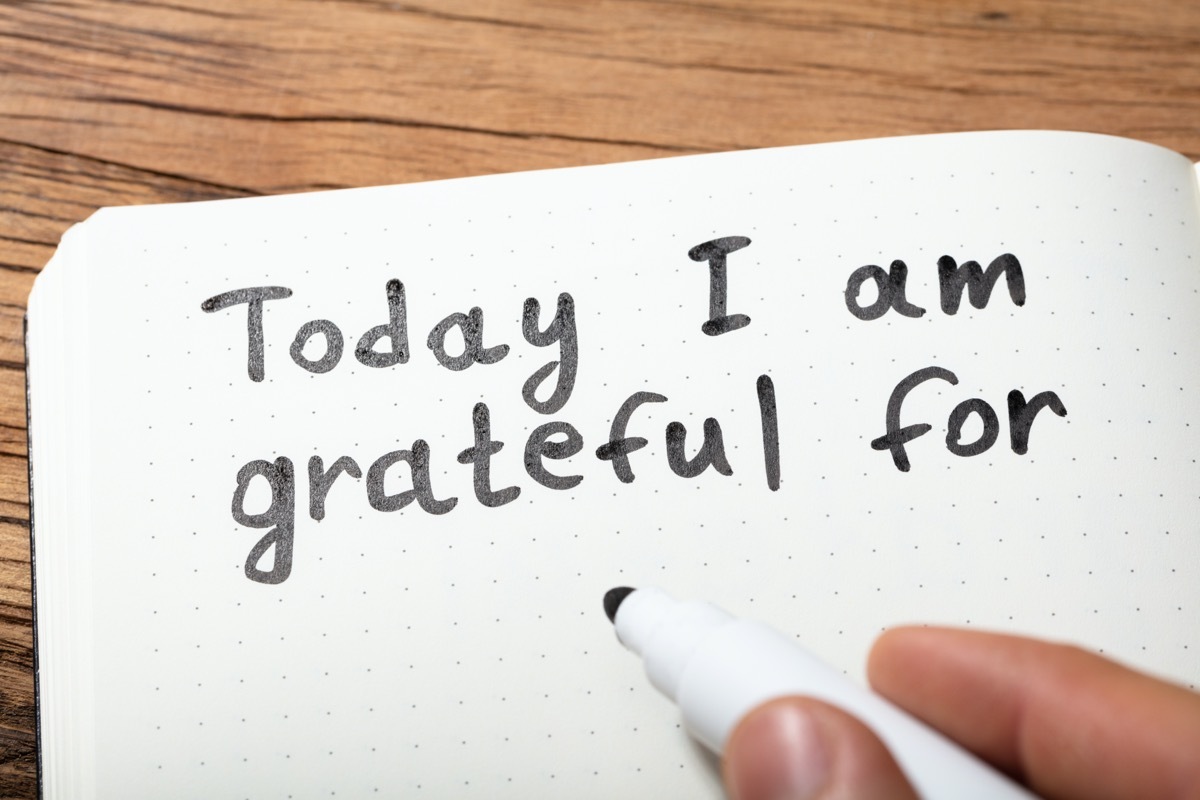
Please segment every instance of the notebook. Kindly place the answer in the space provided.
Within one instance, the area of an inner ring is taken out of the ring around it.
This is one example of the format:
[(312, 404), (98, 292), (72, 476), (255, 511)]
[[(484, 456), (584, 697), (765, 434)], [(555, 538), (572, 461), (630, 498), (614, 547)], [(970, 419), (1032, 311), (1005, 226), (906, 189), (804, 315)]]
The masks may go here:
[(951, 624), (1067, 640), (1194, 687), (1200, 674), (1200, 203), (1193, 163), (1157, 146), (1093, 134), (995, 131), (840, 143), (265, 198), (103, 209), (68, 231), (30, 296), (27, 330), (41, 796), (46, 798), (721, 797), (717, 762), (694, 743), (615, 638), (600, 601), (609, 587), (654, 585), (771, 623), (859, 680), (872, 638), (899, 622)]

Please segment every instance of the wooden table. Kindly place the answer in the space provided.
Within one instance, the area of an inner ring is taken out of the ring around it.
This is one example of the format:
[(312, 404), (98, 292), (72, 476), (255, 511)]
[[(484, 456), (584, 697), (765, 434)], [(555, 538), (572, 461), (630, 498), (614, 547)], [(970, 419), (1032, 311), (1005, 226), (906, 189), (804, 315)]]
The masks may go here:
[(1200, 4), (1183, 2), (975, 0), (771, 2), (646, 0), (392, 3), (381, 0), (130, 0), (126, 2), (15, 2), (0, 8), (0, 457), (0, 794), (31, 798), (36, 792), (22, 318), (29, 289), (65, 229), (102, 206), (179, 201), (411, 181), (722, 150), (927, 132), (998, 128), (1060, 128), (1098, 131), (1150, 140), (1200, 159)]

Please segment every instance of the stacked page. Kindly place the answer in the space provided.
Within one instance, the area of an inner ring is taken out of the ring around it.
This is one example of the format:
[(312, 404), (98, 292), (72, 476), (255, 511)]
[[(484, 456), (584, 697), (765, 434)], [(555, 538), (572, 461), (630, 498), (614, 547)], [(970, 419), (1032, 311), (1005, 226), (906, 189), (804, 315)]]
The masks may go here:
[(856, 677), (879, 630), (905, 621), (955, 624), (1070, 640), (1188, 684), (1200, 676), (1200, 208), (1193, 164), (1151, 145), (1085, 134), (1009, 132), (854, 142), (260, 199), (102, 210), (68, 232), (29, 300), (28, 346), (41, 770), (44, 797), (720, 797), (718, 767), (679, 727), (677, 714), (615, 640), (600, 599), (612, 585), (657, 586), (771, 623)]

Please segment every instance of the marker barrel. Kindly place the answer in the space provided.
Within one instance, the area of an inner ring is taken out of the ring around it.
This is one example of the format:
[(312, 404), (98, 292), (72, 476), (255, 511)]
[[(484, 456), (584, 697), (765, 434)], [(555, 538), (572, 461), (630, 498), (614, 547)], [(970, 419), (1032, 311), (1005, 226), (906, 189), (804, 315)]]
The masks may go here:
[(618, 639), (641, 657), (652, 684), (679, 705), (687, 728), (701, 742), (720, 755), (734, 727), (749, 711), (770, 699), (792, 695), (810, 696), (844, 709), (868, 725), (884, 741), (920, 796), (932, 800), (957, 800), (968, 797), (984, 800), (1029, 800), (1033, 795), (962, 748), (808, 653), (793, 641), (765, 625), (736, 618), (708, 603), (677, 601), (659, 589), (638, 589), (623, 600), (614, 619)]

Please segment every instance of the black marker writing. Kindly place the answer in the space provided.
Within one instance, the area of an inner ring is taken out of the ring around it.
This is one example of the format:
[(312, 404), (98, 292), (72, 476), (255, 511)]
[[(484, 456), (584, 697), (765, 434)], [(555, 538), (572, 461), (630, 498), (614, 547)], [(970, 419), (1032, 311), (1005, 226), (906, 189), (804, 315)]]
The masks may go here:
[[(980, 398), (973, 398), (958, 403), (947, 417), (946, 448), (956, 456), (965, 457), (979, 455), (992, 447), (999, 435), (999, 419), (992, 406)], [(931, 425), (923, 423), (900, 428), (900, 413), (904, 400), (911, 391), (924, 382), (936, 378), (956, 385), (958, 380), (954, 373), (936, 366), (916, 371), (897, 384), (889, 399), (886, 417), (887, 433), (871, 442), (874, 450), (891, 450), (895, 466), (903, 472), (909, 471), (910, 466), (904, 444), (930, 431)], [(1055, 392), (1042, 392), (1027, 403), (1020, 391), (1014, 390), (1007, 394), (1012, 451), (1019, 455), (1026, 454), (1030, 430), (1037, 413), (1048, 406), (1057, 416), (1066, 416), (1066, 410)], [(979, 415), (984, 430), (975, 442), (964, 444), (960, 442), (963, 426), (972, 414)]]
[[(529, 343), (539, 347), (544, 347), (558, 342), (560, 346), (560, 356), (558, 360), (549, 362), (531, 375), (522, 388), (522, 396), (529, 407), (541, 414), (552, 414), (561, 409), (569, 399), (574, 386), (578, 365), (578, 343), (573, 299), (569, 293), (560, 293), (555, 316), (545, 331), (540, 331), (538, 327), (540, 304), (535, 298), (528, 298), (525, 303), (522, 321), (523, 336)], [(558, 378), (554, 391), (546, 401), (537, 401), (535, 393), (542, 383), (557, 366)]]
[[(436, 498), (431, 481), (431, 447), (424, 439), (415, 439), (411, 448), (388, 451), (364, 470), (352, 456), (341, 455), (329, 466), (316, 454), (308, 460), (309, 515), (315, 522), (325, 519), (327, 498), (343, 473), (365, 489), (367, 502), (376, 511), (392, 512), (417, 504), (428, 514), (443, 515), (457, 507), (458, 497)], [(264, 530), (246, 558), (245, 573), (251, 581), (276, 584), (288, 579), (294, 558), (296, 480), (291, 459), (250, 461), (239, 470), (232, 505), (233, 520), (244, 526)], [(535, 296), (525, 299), (521, 317), (522, 338), (537, 349), (558, 345), (557, 358), (548, 359), (527, 376), (519, 389), (525, 406), (542, 415), (556, 414), (572, 399), (578, 377), (580, 350), (574, 297), (564, 291), (558, 295), (554, 315), (542, 329), (542, 305)], [(1020, 307), (1026, 299), (1022, 267), (1015, 257), (1006, 253), (993, 260), (985, 271), (974, 260), (958, 265), (947, 255), (937, 261), (941, 308), (948, 316), (957, 313), (965, 290), (973, 307), (985, 308), (1002, 273), (1011, 298)], [(541, 486), (558, 491), (576, 488), (584, 479), (564, 461), (584, 451), (585, 439), (573, 424), (557, 420), (531, 426), (520, 453), (527, 476)], [(429, 332), (425, 344), (440, 367), (457, 372), (478, 364), (496, 364), (509, 354), (508, 344), (485, 345), (483, 309), (475, 307), (443, 317)], [(926, 313), (906, 298), (908, 269), (904, 261), (894, 260), (887, 271), (876, 265), (861, 266), (848, 277), (843, 300), (856, 319), (875, 321), (891, 310), (913, 319)], [(355, 357), (364, 367), (383, 368), (408, 363), (410, 352), (405, 284), (395, 278), (386, 282), (387, 320), (362, 332), (354, 349)], [(933, 379), (957, 386), (959, 380), (952, 371), (932, 365), (905, 376), (888, 398), (885, 434), (871, 441), (872, 450), (889, 452), (896, 468), (907, 473), (911, 467), (907, 445), (934, 428), (926, 422), (902, 425), (903, 406), (910, 393)], [(732, 236), (705, 241), (687, 252), (692, 260), (709, 265), (709, 315), (701, 327), (706, 336), (717, 336), (749, 325), (749, 316), (728, 313), (728, 255), (751, 244), (748, 237)], [(473, 444), (457, 454), (458, 463), (471, 466), (474, 493), (480, 505), (496, 509), (517, 500), (523, 489), (518, 485), (492, 488), (494, 458), (505, 446), (493, 436), (489, 406), (478, 401), (471, 414)], [(674, 420), (665, 427), (665, 459), (672, 474), (688, 480), (702, 476), (709, 468), (724, 476), (733, 475), (720, 422), (710, 416), (703, 423), (703, 439), (690, 458), (685, 424)], [(247, 372), (256, 383), (265, 379), (264, 303), (293, 296), (287, 287), (260, 285), (211, 296), (200, 305), (206, 313), (246, 304)], [(995, 409), (980, 397), (955, 404), (946, 421), (945, 448), (956, 457), (972, 457), (991, 450), (1000, 437), (1000, 420)], [(612, 419), (608, 440), (594, 450), (597, 459), (611, 462), (616, 478), (625, 485), (635, 481), (630, 455), (648, 446), (647, 438), (626, 435), (634, 413), (644, 404), (668, 402), (664, 395), (639, 390), (626, 398)], [(293, 361), (308, 373), (327, 373), (339, 366), (346, 346), (342, 330), (329, 319), (313, 319), (298, 328), (288, 350)], [(756, 383), (765, 479), (770, 492), (781, 486), (780, 423), (776, 387), (770, 375), (761, 374)], [(1028, 401), (1017, 389), (1007, 395), (1012, 451), (1025, 454), (1034, 420), (1044, 407), (1061, 417), (1067, 412), (1055, 392), (1041, 392)], [(260, 476), (270, 486), (271, 504), (264, 513), (247, 514), (244, 501)], [(389, 493), (386, 486), (397, 480), (394, 467), (403, 461), (412, 486)], [(878, 295), (868, 306), (859, 303), (860, 292), (871, 281)], [(983, 430), (973, 441), (963, 442), (964, 429), (973, 430), (976, 416)], [(458, 330), (448, 349), (446, 338)], [(462, 350), (454, 345), (461, 334)]]
[(950, 316), (956, 314), (961, 302), (963, 289), (967, 288), (969, 301), (974, 308), (979, 309), (986, 307), (995, 284), (1001, 273), (1005, 274), (1009, 296), (1016, 306), (1023, 306), (1025, 301), (1025, 289), (1022, 267), (1013, 254), (1003, 254), (991, 262), (985, 272), (976, 261), (966, 261), (959, 267), (949, 255), (942, 256), (938, 261), (938, 270), (942, 311)]
[[(524, 452), (524, 465), (529, 476), (542, 485), (552, 489), (561, 490), (571, 489), (579, 484), (583, 479), (582, 475), (559, 476), (549, 472), (541, 461), (543, 457), (553, 459), (564, 459), (579, 453), (583, 447), (583, 439), (575, 427), (565, 422), (554, 421), (539, 426), (532, 431), (527, 440)], [(563, 433), (567, 438), (563, 441), (551, 441), (550, 437)]]
[[(389, 367), (399, 363), (407, 363), (409, 356), (409, 350), (405, 288), (397, 278), (387, 281), (386, 290), (389, 319), (387, 323), (375, 326), (363, 334), (356, 345), (355, 354), (358, 361), (366, 366), (377, 368)], [(386, 352), (379, 352), (374, 349), (375, 344), (385, 337), (389, 339), (391, 348)]]
[[(493, 364), (503, 359), (509, 351), (508, 344), (489, 347), (483, 346), (483, 310), (474, 306), (467, 315), (460, 312), (452, 313), (437, 324), (431, 331), (427, 340), (427, 345), (442, 366), (453, 371), (465, 370), (474, 363)], [(448, 333), (453, 327), (459, 327), (464, 343), (463, 352), (458, 356), (448, 356), (445, 347), (445, 340)]]
[[(247, 578), (258, 583), (277, 584), (287, 579), (292, 569), (294, 530), (294, 469), (290, 459), (281, 457), (272, 462), (257, 459), (244, 465), (238, 472), (232, 502), (232, 514), (235, 521), (242, 525), (253, 528), (271, 528), (252, 548), (245, 562), (244, 571)], [(269, 483), (272, 498), (269, 508), (261, 514), (247, 514), (243, 504), (252, 479), (263, 476)], [(259, 569), (259, 561), (274, 547), (272, 567), (268, 570)]]
[(473, 464), (473, 479), (475, 495), (479, 502), (486, 507), (498, 507), (513, 501), (520, 495), (521, 489), (515, 485), (496, 491), (491, 490), (490, 475), (490, 458), (504, 447), (503, 442), (491, 440), (490, 413), (487, 405), (481, 402), (475, 405), (472, 416), (474, 435), (474, 446), (465, 449), (456, 457), (460, 464)]
[[(343, 350), (343, 337), (339, 328), (329, 320), (320, 319), (307, 322), (298, 330), (290, 348), (291, 359), (298, 365), (312, 373), (322, 374), (332, 370), (340, 360)], [(318, 333), (322, 334), (326, 341), (325, 353), (319, 360), (313, 361), (304, 356), (303, 351), (309, 340)]]
[(683, 423), (676, 421), (670, 422), (666, 430), (666, 448), (668, 463), (673, 472), (681, 477), (692, 478), (699, 476), (711, 465), (718, 473), (728, 476), (733, 472), (726, 457), (721, 427), (716, 419), (710, 417), (705, 420), (703, 427), (704, 440), (696, 456), (689, 460), (686, 456), (686, 429)]
[[(891, 308), (903, 316), (917, 318), (924, 316), (925, 310), (908, 302), (905, 295), (906, 291), (907, 267), (903, 261), (894, 259), (888, 272), (876, 265), (866, 265), (855, 270), (849, 277), (844, 294), (846, 308), (858, 319), (868, 321), (880, 318)], [(879, 296), (871, 305), (864, 307), (859, 305), (858, 298), (862, 285), (868, 280), (874, 281)]]
[[(998, 417), (992, 407), (981, 398), (972, 398), (957, 405), (952, 411), (948, 419), (946, 441), (947, 448), (953, 454), (964, 457), (979, 455), (989, 449), (995, 442), (998, 437), (999, 429)], [(978, 414), (983, 424), (983, 430), (978, 440), (969, 444), (960, 444), (963, 425), (972, 413)]]
[(325, 515), (325, 500), (337, 477), (344, 472), (357, 479), (362, 477), (361, 469), (355, 460), (348, 456), (343, 456), (337, 459), (326, 472), (323, 466), (323, 461), (320, 456), (313, 455), (310, 459), (308, 465), (308, 472), (310, 489), (309, 512), (311, 518), (318, 521), (323, 519)]
[(765, 374), (758, 377), (756, 385), (762, 430), (764, 457), (767, 485), (771, 491), (778, 491), (780, 484), (780, 463), (778, 417), (774, 385), (771, 378)]
[(247, 367), (249, 376), (252, 381), (261, 382), (265, 376), (264, 355), (263, 306), (264, 301), (287, 298), (292, 295), (292, 290), (282, 286), (262, 286), (235, 290), (217, 295), (203, 301), (201, 305), (202, 310), (210, 313), (243, 303), (248, 304), (247, 324), (248, 342), (248, 356)]
[(748, 246), (751, 242), (749, 238), (741, 236), (732, 236), (711, 240), (695, 246), (687, 253), (693, 261), (707, 261), (709, 266), (710, 288), (709, 318), (701, 327), (702, 331), (709, 336), (715, 336), (745, 327), (750, 323), (750, 318), (743, 314), (727, 315), (727, 283), (726, 256), (730, 253)]
[(886, 413), (886, 425), (887, 433), (871, 442), (871, 447), (876, 450), (890, 450), (896, 467), (901, 471), (906, 472), (911, 468), (904, 444), (928, 432), (932, 426), (925, 423), (900, 428), (900, 415), (903, 403), (908, 394), (922, 383), (937, 378), (956, 385), (958, 380), (954, 373), (939, 367), (933, 366), (915, 371), (900, 381), (893, 390), (889, 398)]
[(611, 460), (615, 474), (622, 483), (632, 483), (635, 477), (630, 465), (628, 455), (646, 446), (648, 441), (641, 437), (624, 437), (630, 419), (635, 410), (643, 404), (650, 402), (658, 403), (668, 401), (665, 396), (650, 392), (636, 392), (626, 399), (615, 416), (611, 426), (609, 442), (596, 449), (596, 458), (603, 460)]
[[(387, 512), (399, 510), (416, 500), (421, 508), (429, 514), (438, 515), (450, 512), (457, 504), (457, 498), (451, 497), (444, 500), (434, 499), (430, 477), (430, 447), (423, 439), (414, 440), (411, 450), (392, 451), (381, 456), (369, 467), (367, 475), (367, 489), (368, 501), (374, 509)], [(388, 468), (399, 461), (406, 461), (410, 468), (413, 488), (390, 495), (385, 491), (385, 475)]]
[(1023, 455), (1027, 453), (1029, 436), (1035, 416), (1042, 408), (1049, 407), (1053, 413), (1061, 417), (1066, 416), (1067, 410), (1055, 392), (1048, 391), (1037, 394), (1027, 403), (1022, 392), (1014, 389), (1008, 394), (1007, 401), (1009, 411), (1011, 448), (1015, 453)]

